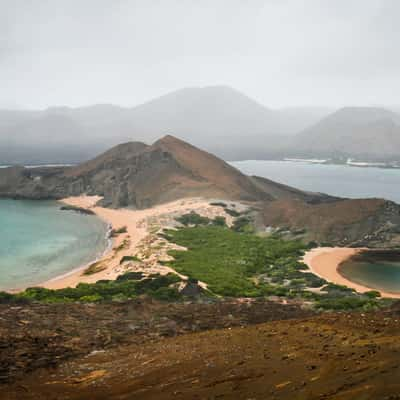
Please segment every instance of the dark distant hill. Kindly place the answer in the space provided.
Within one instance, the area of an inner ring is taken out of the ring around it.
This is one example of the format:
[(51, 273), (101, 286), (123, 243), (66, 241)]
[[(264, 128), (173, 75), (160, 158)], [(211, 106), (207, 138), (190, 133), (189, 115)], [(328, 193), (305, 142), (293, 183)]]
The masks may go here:
[(307, 157), (345, 159), (349, 157), (364, 160), (398, 160), (400, 147), (400, 114), (381, 108), (367, 107), (346, 107), (334, 112), (327, 107), (293, 107), (278, 109), (267, 108), (237, 90), (224, 86), (211, 86), (202, 88), (185, 88), (165, 95), (135, 107), (126, 108), (108, 104), (101, 104), (78, 108), (54, 107), (42, 111), (16, 110), (0, 110), (0, 164), (79, 163), (92, 158), (119, 143), (138, 141), (150, 143), (167, 134), (171, 134), (202, 148), (226, 160), (263, 159), (290, 157)]
[(330, 110), (309, 107), (274, 110), (265, 107), (241, 93), (231, 88), (223, 86), (200, 88), (187, 88), (170, 93), (141, 105), (131, 108), (125, 108), (105, 104), (79, 108), (55, 107), (42, 111), (14, 111), (0, 110), (0, 164), (17, 163), (72, 163), (87, 160), (121, 142), (136, 141), (152, 142), (163, 135), (172, 134), (203, 148), (227, 160), (259, 158), (264, 159), (275, 155), (283, 145), (287, 143), (288, 137), (311, 125), (327, 114)]
[(387, 160), (400, 158), (400, 115), (388, 110), (380, 108), (365, 107), (361, 108), (347, 107), (332, 113), (310, 128), (306, 129), (295, 137), (290, 147), (291, 155), (310, 157), (344, 158), (349, 157), (366, 160)]

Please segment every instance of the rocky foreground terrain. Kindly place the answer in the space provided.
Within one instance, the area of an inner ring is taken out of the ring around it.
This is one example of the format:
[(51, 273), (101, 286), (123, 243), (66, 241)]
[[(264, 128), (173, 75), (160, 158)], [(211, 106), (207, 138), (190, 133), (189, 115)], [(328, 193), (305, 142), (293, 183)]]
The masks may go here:
[(283, 305), (265, 301), (245, 302), (231, 301), (203, 304), (162, 304), (144, 298), (133, 302), (101, 305), (29, 305), (1, 306), (0, 333), (0, 399), (8, 399), (228, 399), (398, 399), (400, 391), (399, 371), (400, 333), (400, 306), (396, 304), (384, 311), (365, 313), (314, 314), (295, 305)]
[(53, 367), (70, 358), (89, 354), (93, 351), (103, 350), (122, 345), (141, 344), (148, 341), (153, 342), (165, 337), (169, 337), (206, 330), (248, 325), (278, 319), (282, 319), (312, 315), (311, 311), (303, 310), (295, 303), (285, 305), (269, 301), (240, 301), (242, 300), (175, 303), (164, 303), (145, 297), (121, 303), (113, 302), (98, 304), (67, 303), (46, 304), (40, 303), (0, 304), (0, 382), (4, 384), (17, 381), (26, 374), (44, 367)]

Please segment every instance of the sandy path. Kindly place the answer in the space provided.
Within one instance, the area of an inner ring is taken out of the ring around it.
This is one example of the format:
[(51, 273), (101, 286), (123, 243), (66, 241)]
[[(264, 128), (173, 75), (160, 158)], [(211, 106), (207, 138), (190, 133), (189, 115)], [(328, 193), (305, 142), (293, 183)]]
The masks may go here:
[[(367, 249), (361, 248), (322, 247), (320, 248), (316, 248), (309, 251), (304, 256), (303, 261), (310, 269), (314, 274), (332, 283), (343, 285), (355, 289), (357, 292), (362, 293), (372, 290), (378, 290), (351, 281), (347, 279), (339, 273), (338, 268), (341, 263), (353, 255), (354, 255), (361, 251)], [(400, 293), (392, 293), (379, 290), (382, 297), (393, 298), (400, 298)]]
[[(123, 256), (130, 256), (135, 255), (138, 251), (138, 244), (142, 242), (149, 234), (148, 218), (179, 212), (181, 214), (189, 212), (193, 210), (202, 214), (205, 210), (209, 212), (218, 213), (222, 211), (220, 207), (211, 207), (208, 200), (197, 198), (184, 199), (142, 210), (120, 209), (111, 209), (100, 207), (95, 205), (101, 198), (97, 196), (81, 196), (62, 199), (63, 203), (92, 210), (98, 216), (111, 225), (113, 229), (117, 230), (122, 227), (127, 227), (127, 232), (119, 235), (114, 238), (113, 246), (99, 261), (100, 265), (106, 269), (91, 275), (84, 275), (83, 272), (88, 266), (83, 266), (69, 273), (55, 278), (41, 284), (40, 286), (52, 289), (56, 289), (68, 287), (75, 287), (79, 282), (92, 283), (102, 279), (114, 279), (126, 270), (124, 265), (120, 265), (120, 261)], [(147, 266), (144, 272), (165, 274), (169, 272), (175, 272), (170, 267), (163, 266), (154, 261), (151, 266)], [(124, 243), (125, 241), (125, 245), (123, 249), (117, 249)]]

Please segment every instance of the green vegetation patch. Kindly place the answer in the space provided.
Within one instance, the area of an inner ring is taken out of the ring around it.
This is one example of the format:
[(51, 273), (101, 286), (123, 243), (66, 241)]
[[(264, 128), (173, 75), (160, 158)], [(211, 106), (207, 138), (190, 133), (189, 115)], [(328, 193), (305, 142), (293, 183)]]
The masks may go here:
[(252, 233), (254, 232), (254, 229), (251, 218), (244, 216), (240, 217), (239, 217), (234, 220), (232, 225), (232, 229), (237, 232)]
[(226, 220), (224, 217), (218, 216), (213, 219), (207, 218), (209, 217), (204, 217), (193, 211), (192, 212), (185, 214), (182, 215), (174, 219), (183, 225), (186, 226), (203, 226), (210, 225), (225, 226), (226, 224)]
[[(250, 221), (245, 224), (240, 224), (240, 230), (237, 226), (230, 229), (213, 225), (201, 226), (166, 231), (164, 235), (166, 239), (186, 248), (187, 252), (175, 250), (168, 252), (175, 259), (167, 264), (177, 271), (193, 279), (201, 281), (207, 284), (210, 291), (216, 295), (234, 297), (258, 297), (275, 295), (290, 298), (297, 298), (312, 302), (317, 309), (326, 310), (368, 310), (377, 308), (388, 303), (379, 299), (379, 292), (372, 291), (361, 295), (348, 287), (329, 283), (308, 271), (308, 267), (300, 261), (301, 257), (308, 248), (305, 244), (298, 240), (284, 240), (278, 236), (273, 235), (266, 237), (258, 236), (243, 229)], [(320, 292), (316, 292), (311, 288), (320, 288)]]
[(298, 271), (302, 266), (297, 260), (304, 252), (305, 247), (300, 241), (285, 241), (275, 238), (265, 238), (250, 234), (241, 234), (227, 228), (216, 226), (199, 226), (192, 228), (184, 228), (175, 231), (171, 230), (166, 232), (169, 240), (188, 249), (188, 251), (172, 251), (168, 253), (175, 258), (168, 264), (177, 271), (192, 278), (205, 282), (213, 293), (224, 296), (242, 297), (252, 297), (273, 294), (284, 295), (290, 290), (283, 287), (257, 282), (255, 278), (259, 275), (268, 271), (268, 265), (286, 262), (289, 270)]
[(204, 217), (193, 211), (192, 212), (185, 214), (182, 215), (176, 218), (176, 221), (180, 222), (181, 224), (185, 226), (189, 226), (208, 225), (211, 221), (208, 217)]
[(28, 301), (36, 301), (49, 303), (64, 302), (62, 303), (75, 302), (94, 302), (118, 300), (119, 301), (131, 299), (141, 295), (145, 294), (160, 300), (169, 301), (175, 301), (181, 299), (181, 295), (174, 285), (182, 280), (175, 274), (171, 274), (163, 275), (155, 274), (143, 279), (136, 273), (129, 273), (122, 275), (116, 280), (103, 280), (93, 284), (83, 283), (78, 284), (76, 288), (67, 288), (54, 290), (38, 287), (28, 288), (23, 292), (16, 294), (11, 294), (0, 292), (0, 302), (5, 302), (10, 303)]
[(332, 297), (322, 298), (318, 299), (316, 304), (318, 309), (327, 310), (335, 310), (333, 311), (342, 310), (353, 310), (362, 309), (366, 311), (375, 309), (379, 307), (379, 303), (375, 300), (362, 296), (347, 296), (343, 297)]
[(212, 222), (212, 224), (217, 226), (224, 227), (226, 226), (226, 218), (221, 216), (216, 216)]

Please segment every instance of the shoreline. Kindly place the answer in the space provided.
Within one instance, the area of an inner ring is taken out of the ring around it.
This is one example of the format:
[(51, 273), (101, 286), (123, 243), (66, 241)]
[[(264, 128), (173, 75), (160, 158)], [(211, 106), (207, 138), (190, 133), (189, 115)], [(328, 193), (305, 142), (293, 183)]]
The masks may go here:
[[(136, 252), (138, 243), (145, 238), (148, 232), (144, 226), (140, 227), (140, 223), (148, 214), (152, 214), (149, 210), (111, 209), (97, 206), (95, 204), (102, 198), (98, 196), (80, 196), (76, 197), (71, 197), (60, 200), (61, 203), (68, 205), (90, 210), (94, 212), (96, 216), (108, 224), (110, 231), (126, 227), (127, 232), (114, 237), (109, 236), (110, 244), (101, 256), (86, 265), (80, 266), (62, 275), (57, 276), (38, 285), (50, 289), (59, 289), (69, 287), (75, 287), (80, 283), (94, 283), (99, 280), (105, 279), (114, 280), (120, 275), (125, 272), (123, 267), (120, 263), (121, 258), (125, 256), (131, 256)], [(85, 276), (84, 271), (89, 267), (99, 263), (104, 263), (104, 269), (98, 272)], [(115, 250), (124, 245), (129, 240), (129, 244), (121, 251)]]
[[(44, 284), (52, 284), (50, 283), (57, 280), (61, 280), (67, 277), (76, 273), (82, 272), (91, 265), (102, 260), (105, 257), (112, 251), (114, 241), (111, 235), (112, 225), (106, 221), (101, 218), (96, 214), (96, 217), (102, 219), (107, 225), (107, 232), (105, 237), (105, 241), (107, 242), (105, 249), (95, 258), (89, 262), (85, 263), (85, 264), (59, 275), (40, 283), (35, 286), (45, 287)], [(61, 203), (66, 204), (65, 202), (59, 201)], [(17, 290), (20, 291), (22, 290)]]
[(341, 274), (339, 269), (341, 264), (347, 259), (360, 252), (367, 250), (366, 248), (354, 248), (332, 247), (319, 247), (306, 252), (302, 260), (308, 267), (312, 273), (329, 282), (336, 284), (343, 285), (356, 290), (359, 293), (364, 293), (372, 290), (380, 292), (382, 298), (400, 298), (400, 293), (393, 293), (378, 289), (369, 287), (352, 281), (346, 278)]
[[(171, 223), (175, 216), (194, 211), (202, 215), (214, 217), (221, 214), (227, 218), (227, 224), (231, 222), (232, 217), (224, 214), (224, 210), (220, 207), (210, 205), (213, 199), (195, 198), (186, 198), (155, 206), (151, 208), (138, 210), (124, 208), (112, 209), (102, 207), (95, 205), (102, 198), (98, 196), (78, 196), (61, 199), (60, 203), (93, 211), (96, 216), (104, 221), (111, 229), (116, 230), (126, 227), (126, 231), (110, 238), (111, 242), (103, 254), (96, 260), (50, 279), (35, 285), (49, 289), (60, 289), (70, 287), (75, 287), (80, 283), (94, 283), (99, 280), (114, 280), (124, 272), (133, 271), (142, 272), (146, 275), (160, 273), (158, 274), (177, 273), (172, 268), (162, 265), (161, 260), (165, 258), (165, 253), (159, 252), (148, 256), (143, 254), (151, 251), (155, 240), (154, 228), (160, 229), (172, 227)], [(126, 256), (130, 257), (140, 255), (138, 262), (120, 262)], [(89, 267), (100, 268), (97, 272), (89, 274), (83, 274)], [(21, 288), (12, 292), (19, 292), (25, 289)]]

